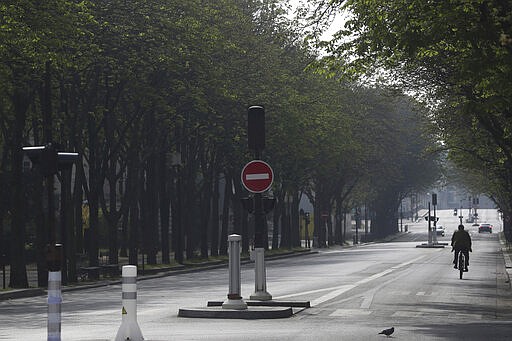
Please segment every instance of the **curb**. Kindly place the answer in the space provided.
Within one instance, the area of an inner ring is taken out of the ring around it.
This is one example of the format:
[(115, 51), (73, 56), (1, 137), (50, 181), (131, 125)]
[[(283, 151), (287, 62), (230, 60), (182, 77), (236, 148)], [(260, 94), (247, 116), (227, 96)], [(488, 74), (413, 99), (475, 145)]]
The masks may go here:
[(293, 309), (290, 307), (251, 307), (244, 310), (223, 309), (222, 307), (209, 307), (205, 308), (179, 308), (178, 317), (199, 318), (209, 318), (232, 319), (270, 319), (287, 318), (293, 316)]

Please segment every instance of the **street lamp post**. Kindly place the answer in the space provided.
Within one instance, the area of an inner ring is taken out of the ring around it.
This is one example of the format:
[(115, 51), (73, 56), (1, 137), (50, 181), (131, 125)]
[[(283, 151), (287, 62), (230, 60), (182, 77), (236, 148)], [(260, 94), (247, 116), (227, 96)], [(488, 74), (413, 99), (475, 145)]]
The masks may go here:
[(53, 195), (54, 177), (59, 171), (63, 170), (70, 169), (78, 159), (79, 154), (72, 152), (60, 152), (56, 150), (55, 146), (50, 143), (43, 146), (23, 147), (23, 150), (34, 164), (40, 167), (41, 174), (45, 177), (45, 181), (47, 186), (48, 210), (48, 239), (49, 243), (46, 248), (46, 252), (48, 272), (48, 321), (47, 326), (48, 340), (61, 340), (61, 287), (62, 277), (63, 249), (62, 244), (57, 243), (57, 236), (55, 224)]
[(434, 193), (432, 195), (432, 202), (434, 214), (433, 229), (433, 243), (435, 244), (439, 243), (437, 241), (437, 224), (436, 213), (437, 199), (437, 195), (438, 194)]
[(305, 224), (305, 239), (306, 247), (309, 248), (310, 248), (310, 240), (309, 235), (308, 226), (310, 222), (310, 214), (309, 212), (305, 212), (304, 214)]
[(181, 154), (178, 152), (174, 152), (171, 157), (171, 165), (174, 171), (175, 179), (175, 207), (174, 212), (176, 216), (173, 220), (172, 232), (174, 257), (177, 263), (182, 264), (183, 262), (183, 253), (182, 220), (182, 214), (181, 191), (181, 178), (180, 174), (181, 162)]
[(400, 232), (403, 232), (403, 206), (402, 204), (403, 200), (401, 200), (400, 205)]

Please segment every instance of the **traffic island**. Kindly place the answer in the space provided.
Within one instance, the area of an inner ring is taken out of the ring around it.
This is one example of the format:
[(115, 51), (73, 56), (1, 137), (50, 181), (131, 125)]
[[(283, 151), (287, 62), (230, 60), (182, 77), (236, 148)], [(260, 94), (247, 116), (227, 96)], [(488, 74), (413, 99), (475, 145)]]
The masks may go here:
[(290, 307), (252, 307), (243, 310), (229, 309), (222, 308), (222, 301), (220, 306), (216, 306), (201, 308), (179, 308), (178, 317), (199, 318), (208, 318), (231, 319), (270, 319), (287, 318), (293, 316), (293, 309)]

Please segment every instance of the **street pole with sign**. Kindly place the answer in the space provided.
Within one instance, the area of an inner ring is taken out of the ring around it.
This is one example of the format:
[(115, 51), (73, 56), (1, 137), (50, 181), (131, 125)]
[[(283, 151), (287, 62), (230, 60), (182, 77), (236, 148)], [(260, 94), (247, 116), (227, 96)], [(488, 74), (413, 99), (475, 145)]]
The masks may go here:
[(273, 299), (266, 289), (266, 275), (264, 255), (265, 249), (265, 215), (266, 211), (270, 210), (272, 205), (263, 201), (262, 193), (266, 191), (271, 187), (273, 180), (273, 172), (271, 167), (266, 163), (260, 160), (262, 150), (265, 148), (265, 112), (263, 106), (252, 106), (248, 108), (248, 148), (254, 151), (255, 159), (247, 164), (243, 169), (241, 176), (242, 183), (247, 190), (254, 194), (251, 207), (247, 207), (250, 212), (253, 211), (255, 223), (254, 249), (255, 259), (255, 291), (250, 297), (250, 299), (263, 301)]
[(436, 244), (438, 243), (437, 238), (437, 224), (436, 213), (437, 199), (437, 195), (438, 194), (434, 193), (432, 195), (432, 201), (434, 217), (433, 224), (433, 243)]

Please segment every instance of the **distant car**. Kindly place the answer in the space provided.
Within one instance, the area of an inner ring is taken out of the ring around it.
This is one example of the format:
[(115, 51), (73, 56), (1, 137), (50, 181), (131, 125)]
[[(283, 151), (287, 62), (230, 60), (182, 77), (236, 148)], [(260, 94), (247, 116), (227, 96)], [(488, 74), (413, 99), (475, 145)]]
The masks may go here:
[(436, 235), (445, 236), (445, 228), (441, 225), (437, 225), (436, 228)]
[(487, 223), (483, 223), (479, 225), (478, 230), (479, 233), (486, 232), (492, 233), (492, 230), (493, 226), (491, 224)]

